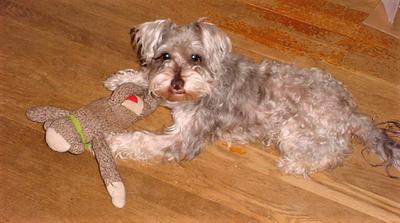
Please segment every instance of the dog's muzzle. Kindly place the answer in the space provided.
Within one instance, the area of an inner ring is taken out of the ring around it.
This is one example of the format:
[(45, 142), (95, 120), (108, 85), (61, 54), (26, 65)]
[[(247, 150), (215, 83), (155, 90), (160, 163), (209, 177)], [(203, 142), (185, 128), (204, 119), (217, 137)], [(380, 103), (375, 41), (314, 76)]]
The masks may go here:
[(175, 94), (183, 94), (185, 92), (184, 89), (184, 85), (185, 83), (183, 79), (182, 79), (180, 75), (176, 75), (172, 81), (171, 80), (170, 88), (171, 92)]

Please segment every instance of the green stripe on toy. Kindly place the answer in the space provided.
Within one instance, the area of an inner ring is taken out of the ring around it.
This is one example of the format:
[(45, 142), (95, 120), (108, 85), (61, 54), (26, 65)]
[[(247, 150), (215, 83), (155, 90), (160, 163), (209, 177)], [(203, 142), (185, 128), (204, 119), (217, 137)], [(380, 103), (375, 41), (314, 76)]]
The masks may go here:
[(83, 132), (83, 129), (80, 122), (78, 118), (72, 114), (71, 113), (68, 117), (74, 127), (76, 131), (80, 137), (83, 144), (84, 148), (88, 150), (89, 148), (89, 143), (87, 143), (86, 138), (86, 137)]

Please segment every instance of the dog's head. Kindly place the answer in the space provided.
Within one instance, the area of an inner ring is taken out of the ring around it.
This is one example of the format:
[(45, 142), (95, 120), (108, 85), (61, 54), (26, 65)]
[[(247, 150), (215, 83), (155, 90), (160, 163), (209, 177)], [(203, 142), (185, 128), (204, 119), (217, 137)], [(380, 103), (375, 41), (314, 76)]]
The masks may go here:
[(209, 94), (222, 68), (221, 63), (224, 57), (230, 53), (231, 49), (231, 43), (229, 37), (222, 31), (212, 24), (199, 20), (189, 25), (179, 26), (169, 20), (158, 20), (144, 23), (131, 30), (132, 44), (135, 48), (142, 66), (145, 66), (149, 73), (150, 91), (156, 95), (160, 96), (170, 101), (182, 101), (195, 100)]

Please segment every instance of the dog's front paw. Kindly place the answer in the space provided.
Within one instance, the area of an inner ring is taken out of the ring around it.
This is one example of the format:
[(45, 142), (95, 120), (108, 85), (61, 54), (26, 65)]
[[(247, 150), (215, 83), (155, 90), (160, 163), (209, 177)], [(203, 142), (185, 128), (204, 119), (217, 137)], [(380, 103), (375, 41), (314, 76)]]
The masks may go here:
[(163, 162), (164, 161), (171, 162), (175, 162), (179, 161), (183, 159), (181, 154), (176, 151), (172, 150), (168, 148), (166, 149), (164, 149), (162, 157)]
[(155, 136), (145, 132), (130, 132), (126, 133), (116, 134), (111, 134), (106, 137), (106, 140), (111, 150), (115, 157), (123, 159), (131, 159), (144, 161), (153, 160), (157, 158), (162, 156), (162, 152), (160, 148), (163, 142), (166, 143), (162, 139), (154, 138), (152, 137)]
[(123, 70), (119, 71), (104, 81), (104, 86), (109, 90), (114, 90), (119, 86), (125, 83), (134, 83), (139, 86), (146, 88), (148, 86), (148, 82), (145, 76), (145, 73), (140, 71), (136, 71), (132, 69), (125, 69), (127, 70)]
[(109, 194), (111, 196), (112, 202), (115, 207), (122, 208), (125, 204), (125, 188), (123, 183), (121, 182), (112, 182), (106, 186)]

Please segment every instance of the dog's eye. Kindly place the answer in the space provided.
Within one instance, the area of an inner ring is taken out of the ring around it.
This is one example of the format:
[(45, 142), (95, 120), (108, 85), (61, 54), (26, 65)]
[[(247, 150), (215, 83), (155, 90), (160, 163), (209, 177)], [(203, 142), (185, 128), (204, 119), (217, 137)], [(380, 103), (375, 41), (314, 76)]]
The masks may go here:
[(191, 58), (192, 62), (198, 63), (196, 62), (201, 62), (202, 58), (198, 55), (197, 54), (193, 54), (192, 56), (191, 54)]
[(171, 59), (171, 55), (168, 53), (163, 53), (161, 56), (161, 58), (163, 61)]

